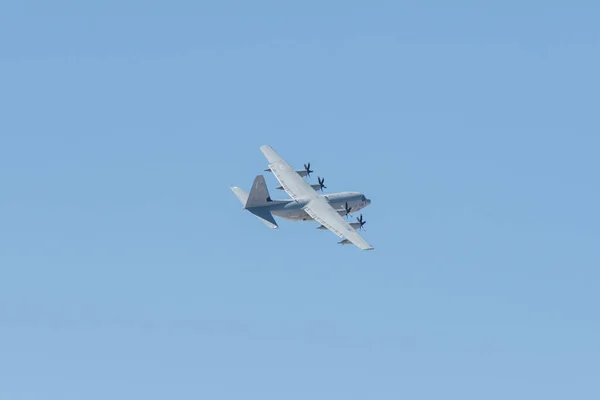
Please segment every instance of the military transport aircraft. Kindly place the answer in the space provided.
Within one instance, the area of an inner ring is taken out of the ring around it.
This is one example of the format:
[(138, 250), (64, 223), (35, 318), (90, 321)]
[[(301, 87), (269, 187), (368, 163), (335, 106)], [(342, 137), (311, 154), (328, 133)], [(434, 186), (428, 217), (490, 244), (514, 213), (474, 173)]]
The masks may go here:
[(371, 250), (375, 249), (357, 232), (366, 223), (360, 215), (356, 222), (350, 223), (343, 218), (371, 204), (371, 200), (365, 197), (363, 193), (353, 192), (345, 192), (329, 194), (319, 194), (317, 190), (321, 191), (325, 188), (324, 179), (318, 177), (318, 184), (310, 184), (303, 178), (311, 174), (310, 163), (304, 165), (304, 170), (294, 170), (271, 146), (265, 145), (260, 148), (269, 163), (269, 168), (265, 170), (273, 173), (281, 185), (276, 189), (282, 189), (290, 196), (292, 200), (272, 200), (263, 175), (256, 176), (249, 194), (237, 186), (230, 188), (242, 204), (244, 209), (252, 213), (266, 225), (271, 228), (279, 228), (273, 215), (286, 219), (296, 221), (316, 221), (321, 224), (317, 229), (328, 229), (344, 240), (338, 244), (353, 244), (363, 250)]

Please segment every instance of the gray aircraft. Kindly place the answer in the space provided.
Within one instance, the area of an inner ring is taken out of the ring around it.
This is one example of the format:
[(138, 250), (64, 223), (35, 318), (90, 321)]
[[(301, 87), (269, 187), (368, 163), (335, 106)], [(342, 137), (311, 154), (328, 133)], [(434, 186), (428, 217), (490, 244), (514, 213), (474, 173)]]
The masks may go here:
[(345, 192), (329, 194), (318, 194), (325, 188), (324, 179), (318, 177), (318, 184), (310, 184), (303, 178), (311, 174), (310, 164), (305, 164), (303, 170), (295, 170), (270, 146), (266, 145), (259, 147), (269, 162), (269, 168), (265, 170), (273, 173), (281, 185), (277, 189), (283, 190), (292, 198), (287, 200), (272, 200), (263, 175), (257, 175), (249, 193), (236, 186), (231, 188), (245, 209), (254, 215), (270, 228), (278, 228), (274, 215), (291, 221), (315, 221), (320, 223), (319, 229), (330, 230), (342, 239), (338, 244), (353, 244), (363, 250), (370, 250), (374, 249), (358, 232), (366, 222), (361, 215), (356, 222), (347, 222), (344, 218), (368, 206), (371, 202), (364, 194), (357, 192)]

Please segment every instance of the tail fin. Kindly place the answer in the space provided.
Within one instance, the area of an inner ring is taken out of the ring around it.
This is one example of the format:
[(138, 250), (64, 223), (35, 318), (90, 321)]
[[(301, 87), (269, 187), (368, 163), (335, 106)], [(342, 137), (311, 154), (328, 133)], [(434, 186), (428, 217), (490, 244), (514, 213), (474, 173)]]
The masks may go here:
[(258, 207), (263, 206), (272, 201), (263, 175), (257, 175), (253, 183), (244, 208)]
[(266, 185), (265, 180), (263, 175), (258, 175), (255, 179), (253, 183), (252, 187), (249, 193), (245, 191), (238, 187), (232, 187), (231, 189), (236, 196), (245, 208), (258, 207), (266, 205), (272, 201), (269, 194), (268, 189)]

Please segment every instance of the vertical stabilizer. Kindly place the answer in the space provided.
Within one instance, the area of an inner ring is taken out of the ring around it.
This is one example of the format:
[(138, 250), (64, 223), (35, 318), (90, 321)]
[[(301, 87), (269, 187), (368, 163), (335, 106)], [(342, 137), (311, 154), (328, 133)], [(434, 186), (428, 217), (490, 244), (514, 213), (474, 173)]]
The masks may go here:
[(267, 205), (268, 203), (272, 201), (263, 175), (257, 175), (253, 183), (246, 202), (245, 208), (258, 207)]

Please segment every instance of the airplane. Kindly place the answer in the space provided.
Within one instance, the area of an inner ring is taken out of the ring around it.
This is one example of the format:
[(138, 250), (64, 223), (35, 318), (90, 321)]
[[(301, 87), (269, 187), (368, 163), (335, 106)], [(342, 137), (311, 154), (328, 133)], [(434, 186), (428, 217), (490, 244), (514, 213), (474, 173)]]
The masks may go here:
[(287, 200), (272, 200), (263, 175), (256, 176), (249, 193), (236, 186), (230, 188), (242, 204), (244, 209), (253, 214), (267, 226), (274, 229), (279, 227), (273, 216), (293, 221), (315, 221), (321, 223), (317, 229), (329, 230), (342, 239), (338, 243), (343, 245), (353, 244), (362, 250), (371, 250), (375, 249), (358, 232), (366, 222), (361, 215), (356, 222), (349, 223), (344, 218), (370, 205), (372, 201), (359, 192), (344, 192), (328, 194), (319, 194), (325, 187), (324, 178), (318, 177), (318, 184), (310, 184), (303, 178), (311, 174), (310, 163), (304, 165), (304, 170), (294, 170), (270, 145), (263, 145), (260, 149), (269, 163), (267, 171), (273, 173), (281, 185), (278, 189), (284, 190), (291, 198)]

